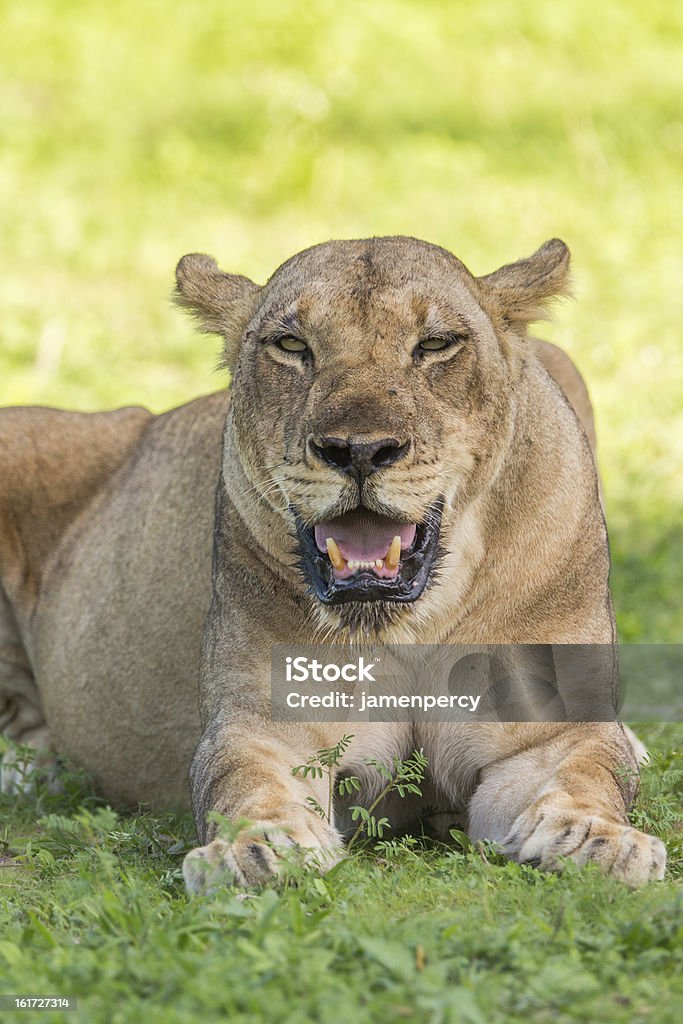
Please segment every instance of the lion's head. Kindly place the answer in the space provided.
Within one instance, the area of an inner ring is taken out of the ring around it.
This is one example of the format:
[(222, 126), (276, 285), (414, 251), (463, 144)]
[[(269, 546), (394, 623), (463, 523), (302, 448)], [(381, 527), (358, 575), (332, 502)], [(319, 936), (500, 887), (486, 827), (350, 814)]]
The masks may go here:
[(405, 236), (325, 243), (301, 252), (282, 265), (262, 288), (241, 276), (224, 274), (207, 255), (186, 255), (177, 267), (178, 301), (196, 315), (203, 330), (221, 334), (226, 342), (225, 359), (233, 374), (230, 426), (246, 474), (262, 499), (283, 518), (298, 544), (301, 569), (315, 599), (345, 625), (380, 627), (423, 596), (438, 579), (440, 561), (449, 551), (449, 532), (458, 515), (496, 473), (514, 427), (515, 383), (520, 378), (527, 324), (543, 315), (545, 301), (566, 290), (569, 254), (561, 240), (550, 241), (529, 258), (477, 279), (451, 252)]

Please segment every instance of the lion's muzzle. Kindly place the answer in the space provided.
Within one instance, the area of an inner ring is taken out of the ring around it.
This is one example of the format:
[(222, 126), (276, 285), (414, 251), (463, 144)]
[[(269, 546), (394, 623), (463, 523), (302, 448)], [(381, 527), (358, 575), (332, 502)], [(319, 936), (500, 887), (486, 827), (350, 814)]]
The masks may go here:
[(325, 604), (335, 604), (353, 601), (373, 601), (410, 602), (417, 600), (433, 578), (439, 555), (439, 540), (443, 502), (441, 498), (427, 510), (421, 522), (415, 523), (400, 522), (360, 506), (342, 515), (307, 526), (296, 513), (297, 535), (301, 552), (301, 567), (317, 597)]
[(318, 444), (313, 438), (309, 442), (310, 450), (316, 457), (327, 465), (352, 477), (361, 485), (364, 479), (379, 470), (393, 465), (406, 456), (410, 447), (410, 440), (402, 442), (392, 436), (370, 441), (356, 441), (335, 437), (323, 437)]

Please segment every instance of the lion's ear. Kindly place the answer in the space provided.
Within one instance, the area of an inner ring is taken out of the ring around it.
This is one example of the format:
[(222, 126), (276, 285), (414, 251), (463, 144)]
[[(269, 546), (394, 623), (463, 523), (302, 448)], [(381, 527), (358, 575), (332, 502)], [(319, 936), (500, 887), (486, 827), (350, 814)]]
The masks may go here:
[(204, 254), (188, 254), (181, 258), (176, 269), (176, 288), (173, 301), (180, 307), (189, 311), (196, 320), (201, 331), (222, 335), (225, 340), (225, 364), (232, 365), (241, 334), (253, 313), (257, 294), (260, 290), (259, 286), (244, 276), (225, 273), (219, 269), (214, 258)]
[(566, 244), (559, 239), (552, 239), (539, 248), (532, 256), (508, 265), (478, 279), (483, 288), (483, 304), (494, 320), (499, 320), (504, 325), (523, 331), (528, 324), (547, 317), (547, 308), (552, 299), (570, 294), (570, 253)]

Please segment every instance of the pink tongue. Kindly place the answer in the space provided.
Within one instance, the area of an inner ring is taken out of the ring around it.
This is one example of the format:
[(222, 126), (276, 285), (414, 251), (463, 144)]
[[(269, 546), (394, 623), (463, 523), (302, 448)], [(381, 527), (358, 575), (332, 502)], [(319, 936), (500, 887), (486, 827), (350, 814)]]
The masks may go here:
[(335, 519), (315, 525), (315, 540), (319, 551), (326, 551), (326, 541), (328, 537), (333, 538), (339, 547), (342, 555), (346, 560), (361, 560), (365, 561), (383, 559), (386, 555), (394, 536), (399, 535), (401, 539), (401, 549), (407, 549), (413, 542), (416, 530), (416, 524), (401, 524), (363, 510), (357, 510)]

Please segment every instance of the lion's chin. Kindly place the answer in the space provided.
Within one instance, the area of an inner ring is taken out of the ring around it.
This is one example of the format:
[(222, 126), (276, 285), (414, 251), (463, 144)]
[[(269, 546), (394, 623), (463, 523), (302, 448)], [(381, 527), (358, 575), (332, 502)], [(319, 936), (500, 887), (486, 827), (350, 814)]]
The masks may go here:
[(325, 605), (337, 605), (353, 603), (377, 603), (406, 604), (418, 600), (435, 577), (440, 555), (439, 540), (444, 499), (439, 499), (426, 512), (421, 522), (412, 524), (396, 522), (364, 508), (358, 508), (341, 516), (307, 527), (300, 516), (295, 514), (296, 528), (300, 551), (300, 568), (312, 593)]

